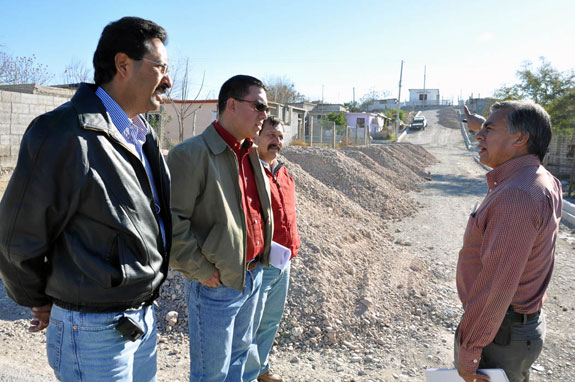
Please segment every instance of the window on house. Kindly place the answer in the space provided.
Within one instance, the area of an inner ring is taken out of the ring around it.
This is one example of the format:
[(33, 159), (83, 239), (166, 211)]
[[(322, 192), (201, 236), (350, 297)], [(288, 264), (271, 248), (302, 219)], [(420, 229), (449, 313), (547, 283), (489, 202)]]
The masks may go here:
[(427, 100), (427, 94), (419, 94), (419, 100)]
[(365, 118), (357, 118), (356, 123), (357, 127), (364, 127), (365, 125)]

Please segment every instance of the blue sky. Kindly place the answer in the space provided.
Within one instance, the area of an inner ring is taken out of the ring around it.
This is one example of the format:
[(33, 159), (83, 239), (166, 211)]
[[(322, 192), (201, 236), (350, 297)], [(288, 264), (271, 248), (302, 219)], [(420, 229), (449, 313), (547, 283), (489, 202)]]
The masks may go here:
[(327, 102), (340, 103), (352, 100), (354, 87), (357, 101), (371, 89), (397, 98), (400, 64), (404, 59), (402, 100), (406, 99), (409, 88), (423, 88), (424, 65), (427, 69), (426, 88), (439, 88), (442, 98), (487, 96), (504, 84), (510, 85), (516, 82), (515, 73), (527, 59), (536, 63), (541, 55), (561, 71), (575, 68), (575, 0), (522, 1), (486, 0), (472, 2), (462, 1), (366, 1), (362, 0), (306, 1), (255, 1), (247, 0), (225, 1), (148, 1), (144, 0), (58, 1), (1, 0), (0, 44), (7, 53), (19, 56), (34, 56), (54, 74), (54, 83), (60, 82), (65, 66), (77, 60), (90, 68), (92, 55), (103, 27), (109, 22), (125, 16), (137, 16), (150, 19), (163, 26), (169, 33), (168, 53), (171, 66), (189, 57), (192, 83), (196, 88), (205, 72), (205, 84), (199, 98), (216, 98), (221, 84), (234, 74), (250, 74), (265, 80), (275, 76), (289, 78), (299, 92), (311, 99), (323, 99)]

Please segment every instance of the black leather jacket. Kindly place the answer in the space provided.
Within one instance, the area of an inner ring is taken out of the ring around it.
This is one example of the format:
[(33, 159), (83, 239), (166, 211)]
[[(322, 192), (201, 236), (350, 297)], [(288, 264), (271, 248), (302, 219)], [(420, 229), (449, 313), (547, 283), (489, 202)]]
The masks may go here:
[(159, 288), (167, 274), (171, 242), (170, 189), (169, 174), (155, 135), (150, 127), (143, 149), (152, 169), (159, 198), (167, 245), (163, 245), (150, 182), (143, 164), (126, 146), (91, 85), (82, 84), (71, 101), (35, 119), (30, 125), (22, 141), (17, 165), (0, 205), (0, 274), (10, 297), (22, 306), (40, 306), (53, 302), (68, 309), (91, 312), (121, 311), (151, 301), (158, 296)]

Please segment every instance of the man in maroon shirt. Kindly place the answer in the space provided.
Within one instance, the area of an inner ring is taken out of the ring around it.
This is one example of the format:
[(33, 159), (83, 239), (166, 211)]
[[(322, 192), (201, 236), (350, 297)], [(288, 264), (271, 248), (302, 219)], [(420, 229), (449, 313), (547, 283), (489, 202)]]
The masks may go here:
[(296, 206), (295, 183), (284, 164), (278, 161), (277, 157), (283, 146), (285, 128), (280, 120), (270, 116), (265, 120), (259, 135), (255, 141), (266, 174), (270, 182), (272, 207), (274, 222), (274, 231), (270, 259), (271, 265), (263, 267), (263, 276), (261, 290), (255, 317), (255, 334), (246, 365), (243, 382), (252, 382), (256, 380), (266, 382), (282, 382), (281, 376), (271, 372), (268, 359), (284, 310), (289, 285), (290, 265), (290, 260), (297, 255), (300, 244), (300, 240), (296, 223)]
[(465, 109), (470, 130), (479, 130), (476, 137), (479, 143), (479, 156), (482, 163), (493, 169), (486, 174), (489, 190), (481, 205), (472, 212), (467, 224), (463, 246), (459, 254), (456, 278), (459, 296), (465, 311), (455, 336), (455, 360), (460, 376), (467, 382), (489, 381), (488, 377), (477, 373), (477, 368), (503, 368), (511, 382), (529, 382), (529, 368), (541, 353), (545, 331), (545, 319), (541, 311), (553, 268), (555, 244), (562, 210), (562, 192), (560, 182), (541, 165), (551, 138), (551, 125), (549, 116), (541, 106), (525, 101), (507, 101), (493, 105), (490, 115), (486, 121)]
[(269, 183), (251, 139), (256, 137), (268, 112), (266, 93), (263, 83), (254, 77), (239, 75), (231, 78), (222, 85), (218, 100), (219, 118), (200, 135), (182, 142), (170, 151), (168, 162), (172, 176), (173, 250), (170, 265), (187, 277), (186, 290), (190, 345), (190, 381), (240, 381), (252, 339), (254, 315), (262, 279), (262, 265), (268, 265), (273, 227), (269, 189)]

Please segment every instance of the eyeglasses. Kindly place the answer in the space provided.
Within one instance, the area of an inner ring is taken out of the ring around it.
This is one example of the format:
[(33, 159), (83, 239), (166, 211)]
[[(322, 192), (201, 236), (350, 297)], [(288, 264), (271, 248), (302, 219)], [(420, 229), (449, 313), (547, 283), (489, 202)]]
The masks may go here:
[(242, 102), (251, 103), (254, 107), (256, 111), (261, 112), (269, 113), (270, 109), (269, 109), (268, 105), (265, 104), (258, 101), (253, 101), (241, 99), (235, 97), (231, 97), (240, 102)]
[(163, 75), (170, 73), (169, 72), (169, 68), (168, 64), (152, 60), (146, 58), (142, 58), (140, 59), (154, 64), (162, 68), (160, 70)]

